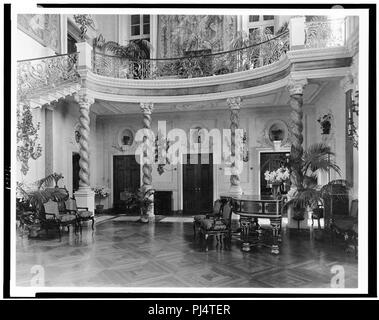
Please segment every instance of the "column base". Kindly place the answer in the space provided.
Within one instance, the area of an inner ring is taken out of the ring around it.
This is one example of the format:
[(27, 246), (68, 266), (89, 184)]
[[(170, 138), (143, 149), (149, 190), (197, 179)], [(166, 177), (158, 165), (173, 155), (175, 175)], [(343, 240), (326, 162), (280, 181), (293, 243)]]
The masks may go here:
[(80, 187), (74, 194), (76, 201), (78, 207), (87, 207), (89, 211), (94, 212), (95, 212), (95, 195), (91, 188), (89, 187)]
[(242, 189), (240, 185), (233, 185), (235, 186), (231, 186), (228, 193), (232, 196), (239, 196), (243, 194), (243, 193)]

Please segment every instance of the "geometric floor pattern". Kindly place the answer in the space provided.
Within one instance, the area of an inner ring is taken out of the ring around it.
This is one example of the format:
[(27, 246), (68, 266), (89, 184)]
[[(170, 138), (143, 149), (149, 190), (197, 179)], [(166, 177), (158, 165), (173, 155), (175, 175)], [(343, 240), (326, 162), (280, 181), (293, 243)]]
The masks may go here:
[(144, 224), (138, 222), (113, 219), (104, 219), (101, 223), (97, 223), (93, 232), (90, 228), (84, 228), (81, 236), (73, 233), (63, 232), (61, 241), (56, 237), (33, 239), (21, 235), (17, 236), (16, 259), (16, 286), (30, 286), (32, 276), (31, 269), (34, 265), (40, 265), (44, 268), (45, 286), (74, 287), (189, 287), (250, 288), (329, 288), (332, 275), (331, 268), (335, 265), (343, 265), (345, 273), (345, 287), (357, 288), (358, 268), (357, 261), (353, 254), (347, 254), (340, 245), (333, 245), (329, 242), (315, 240), (310, 231), (283, 230), (281, 253), (276, 256), (271, 254), (269, 247), (254, 248), (249, 252), (241, 252), (238, 238), (232, 239), (232, 246), (224, 250), (216, 247), (214, 238), (209, 238), (209, 250), (205, 251), (198, 241), (193, 240), (192, 223), (176, 222), (159, 222)]

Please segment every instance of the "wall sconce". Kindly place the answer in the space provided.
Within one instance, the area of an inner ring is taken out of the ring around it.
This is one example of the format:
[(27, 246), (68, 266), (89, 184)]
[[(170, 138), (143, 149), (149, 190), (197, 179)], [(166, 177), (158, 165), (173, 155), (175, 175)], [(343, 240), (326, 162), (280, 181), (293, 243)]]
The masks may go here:
[(359, 112), (359, 92), (360, 91), (356, 90), (353, 97), (353, 92), (352, 95), (352, 102), (350, 107), (348, 111), (348, 136), (352, 141), (354, 147), (358, 149), (358, 136), (357, 127), (354, 122), (354, 112), (358, 118)]

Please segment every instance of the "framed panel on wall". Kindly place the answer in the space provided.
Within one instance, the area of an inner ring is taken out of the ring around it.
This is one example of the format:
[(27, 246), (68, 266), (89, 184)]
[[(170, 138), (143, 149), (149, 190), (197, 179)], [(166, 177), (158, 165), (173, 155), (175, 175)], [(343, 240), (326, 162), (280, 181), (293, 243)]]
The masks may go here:
[(61, 36), (60, 19), (60, 15), (56, 14), (19, 14), (17, 17), (17, 25), (19, 29), (31, 37), (42, 45), (50, 48), (57, 53), (61, 53), (61, 41), (60, 43)]

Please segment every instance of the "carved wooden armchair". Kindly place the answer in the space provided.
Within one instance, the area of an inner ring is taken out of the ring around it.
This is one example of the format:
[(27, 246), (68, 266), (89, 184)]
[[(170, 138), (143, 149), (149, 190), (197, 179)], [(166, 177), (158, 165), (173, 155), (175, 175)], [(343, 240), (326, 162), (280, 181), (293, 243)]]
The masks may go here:
[(221, 213), (223, 203), (222, 200), (219, 199), (215, 201), (214, 204), (213, 208), (211, 212), (205, 212), (198, 215), (194, 216), (193, 226), (194, 236), (198, 235), (197, 234), (197, 231), (199, 231), (200, 227), (201, 220), (205, 219), (216, 218), (214, 217), (219, 217)]
[(48, 234), (48, 229), (54, 228), (58, 229), (59, 234), (59, 238), (61, 238), (61, 233), (60, 231), (61, 227), (67, 227), (68, 231), (71, 225), (73, 225), (75, 233), (77, 232), (77, 228), (78, 224), (77, 216), (74, 214), (61, 213), (63, 212), (59, 210), (58, 202), (50, 200), (44, 204), (44, 212), (42, 216), (42, 226)]
[(204, 239), (206, 243), (206, 251), (208, 251), (208, 245), (207, 240), (210, 235), (216, 235), (217, 245), (219, 244), (222, 246), (224, 236), (226, 236), (229, 243), (231, 240), (231, 225), (232, 209), (232, 205), (230, 200), (223, 205), (221, 214), (218, 216), (206, 218), (200, 221), (200, 232), (204, 235)]
[(81, 222), (86, 221), (92, 220), (92, 230), (94, 230), (95, 217), (93, 212), (89, 211), (87, 207), (78, 207), (74, 198), (72, 198), (65, 201), (65, 203), (66, 211), (72, 214), (76, 215), (80, 232), (82, 232), (82, 226)]

